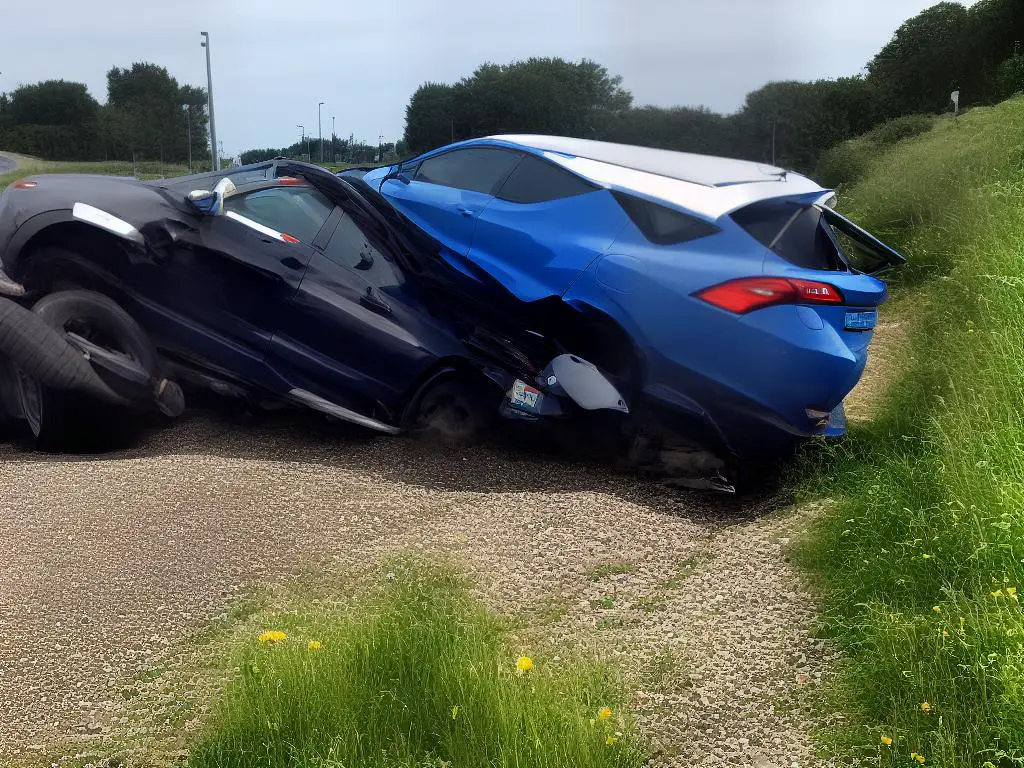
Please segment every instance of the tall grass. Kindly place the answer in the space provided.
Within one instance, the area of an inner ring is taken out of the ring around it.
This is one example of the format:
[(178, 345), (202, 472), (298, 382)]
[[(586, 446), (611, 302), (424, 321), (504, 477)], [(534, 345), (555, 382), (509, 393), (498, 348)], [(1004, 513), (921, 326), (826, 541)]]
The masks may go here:
[(839, 500), (812, 532), (799, 556), (819, 577), (828, 599), (825, 621), (850, 656), (838, 697), (853, 717), (832, 735), (847, 752), (883, 765), (910, 765), (913, 752), (931, 764), (951, 766), (1024, 765), (1024, 492), (1024, 100), (1015, 100), (936, 125), (936, 129), (879, 157), (845, 203), (855, 217), (909, 254), (913, 265), (895, 288), (908, 300), (928, 294), (911, 341), (914, 358), (905, 377), (894, 386), (875, 421), (854, 431), (845, 445), (806, 458), (817, 470), (807, 482), (807, 494), (828, 493)]
[(485, 766), (638, 766), (644, 761), (621, 711), (621, 699), (610, 673), (600, 668), (537, 657), (531, 670), (521, 674), (502, 625), (471, 600), (459, 578), (412, 563), (399, 562), (365, 603), (351, 615), (316, 615), (307, 626), (282, 616), (287, 640), (261, 644), (255, 636), (241, 649), (235, 662), (240, 673), (204, 738), (190, 753), (189, 765), (198, 768), (300, 767)]

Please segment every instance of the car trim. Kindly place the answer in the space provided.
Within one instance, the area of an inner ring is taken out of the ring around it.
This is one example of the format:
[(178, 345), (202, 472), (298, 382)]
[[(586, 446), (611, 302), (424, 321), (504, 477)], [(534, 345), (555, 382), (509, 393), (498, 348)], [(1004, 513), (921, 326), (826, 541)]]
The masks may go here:
[(75, 202), (72, 211), (73, 218), (93, 225), (127, 239), (142, 243), (143, 237), (137, 228), (128, 222), (100, 209), (82, 202)]
[(224, 216), (234, 220), (260, 233), (271, 237), (281, 242), (290, 243), (300, 243), (298, 239), (288, 234), (279, 232), (233, 211), (225, 211)]

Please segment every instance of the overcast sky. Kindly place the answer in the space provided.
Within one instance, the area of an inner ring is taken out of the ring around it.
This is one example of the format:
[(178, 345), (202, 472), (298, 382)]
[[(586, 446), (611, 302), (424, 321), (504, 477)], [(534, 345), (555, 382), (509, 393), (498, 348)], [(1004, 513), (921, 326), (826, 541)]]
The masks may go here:
[(49, 0), (45, 3), (0, 0), (0, 90), (55, 77), (85, 82), (96, 99), (106, 100), (105, 72), (143, 59), (166, 67), (179, 82), (205, 87), (206, 73), (199, 31), (211, 33), (215, 112), (219, 139), (230, 156), (246, 148), (289, 145), (299, 137), (298, 123), (317, 134), (317, 102), (323, 101), (323, 135), (329, 136), (334, 115), (338, 134), (374, 142), (380, 133), (391, 139), (401, 137), (408, 98), (424, 80), (452, 82), (471, 73), (483, 61), (502, 63), (534, 55), (594, 59), (621, 77), (638, 105), (704, 105), (724, 113), (737, 110), (746, 93), (773, 79), (812, 79), (857, 74), (904, 20), (935, 3), (928, 0), (521, 0), (502, 4), (480, 0), (168, 0)]

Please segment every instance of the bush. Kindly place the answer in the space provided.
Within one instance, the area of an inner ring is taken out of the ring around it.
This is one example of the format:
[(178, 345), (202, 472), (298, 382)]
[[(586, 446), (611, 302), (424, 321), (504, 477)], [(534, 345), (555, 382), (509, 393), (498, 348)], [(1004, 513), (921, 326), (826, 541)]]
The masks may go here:
[(900, 142), (920, 135), (932, 129), (936, 122), (936, 116), (916, 114), (892, 119), (880, 124), (863, 135), (834, 146), (821, 155), (814, 172), (814, 177), (824, 186), (833, 188), (854, 183), (865, 176), (874, 159), (884, 150)]
[(1024, 54), (1018, 54), (1004, 61), (997, 70), (995, 77), (997, 98), (1009, 98), (1024, 91)]
[(195, 768), (301, 767), (306, 768), (452, 766), (484, 768), (558, 766), (639, 768), (644, 759), (621, 712), (621, 699), (609, 673), (600, 667), (519, 659), (508, 645), (503, 626), (472, 601), (458, 578), (408, 562), (396, 563), (375, 593), (353, 615), (315, 615), (309, 627), (295, 627), (294, 613), (278, 617), (288, 631), (269, 632), (242, 647), (235, 664), (241, 670), (203, 741), (191, 751), (189, 765)]
[(826, 622), (850, 657), (839, 694), (852, 717), (835, 735), (846, 750), (876, 765), (908, 765), (911, 751), (925, 756), (929, 765), (1012, 765), (1024, 760), (1024, 650), (1024, 612), (1019, 601), (1024, 591), (1024, 354), (1024, 225), (1021, 133), (1024, 129), (1024, 100), (1015, 100), (944, 123), (919, 141), (896, 145), (878, 158), (845, 201), (868, 229), (880, 229), (917, 264), (917, 280), (906, 280), (901, 290), (922, 310), (913, 339), (914, 360), (874, 421), (851, 433), (848, 443), (806, 460), (821, 469), (807, 482), (808, 495), (829, 494), (841, 500), (821, 520), (801, 552), (801, 560), (819, 576), (827, 597)]

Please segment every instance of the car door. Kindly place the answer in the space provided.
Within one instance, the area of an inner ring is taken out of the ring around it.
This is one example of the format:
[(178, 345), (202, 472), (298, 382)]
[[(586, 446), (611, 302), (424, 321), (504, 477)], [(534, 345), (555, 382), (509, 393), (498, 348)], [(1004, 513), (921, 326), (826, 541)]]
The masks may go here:
[(380, 191), (418, 225), (456, 254), (463, 256), (469, 254), (478, 218), (493, 198), (494, 193), (518, 161), (521, 155), (515, 151), (493, 147), (466, 147), (429, 156), (418, 161), (412, 169), (403, 163), (404, 175), (389, 179), (382, 184)]
[(280, 314), (293, 297), (313, 251), (312, 243), (334, 206), (321, 194), (309, 186), (286, 186), (275, 181), (240, 188), (225, 199), (223, 215), (202, 216), (195, 230), (182, 233), (168, 250), (168, 257), (158, 260), (146, 274), (147, 287), (137, 292), (152, 312), (162, 316), (158, 335), (161, 344), (178, 350), (184, 357), (201, 359), (234, 372), (258, 359), (268, 348)]
[(470, 261), (487, 271), (520, 299), (529, 301), (564, 293), (580, 273), (608, 249), (627, 222), (627, 217), (612, 193), (538, 156), (527, 153), (499, 189), (495, 198), (480, 215), (469, 256)]
[[(455, 349), (453, 340), (430, 318), (386, 246), (373, 237), (348, 213), (337, 207), (328, 224), (331, 235), (317, 246), (293, 301), (282, 317), (272, 345), (272, 356), (294, 370), (316, 394), (369, 415), (393, 421), (410, 387), (437, 358), (440, 350)], [(374, 411), (382, 404), (386, 412)]]

